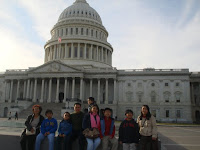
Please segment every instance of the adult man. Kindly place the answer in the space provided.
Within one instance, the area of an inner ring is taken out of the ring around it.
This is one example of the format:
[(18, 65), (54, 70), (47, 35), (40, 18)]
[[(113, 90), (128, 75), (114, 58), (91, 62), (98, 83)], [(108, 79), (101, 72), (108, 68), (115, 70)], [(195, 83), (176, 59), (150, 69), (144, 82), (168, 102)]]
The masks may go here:
[(88, 100), (88, 106), (89, 104), (88, 108), (88, 112), (90, 112), (91, 108), (91, 106), (95, 104), (94, 98), (93, 97), (89, 97)]
[(74, 142), (77, 137), (79, 141), (79, 150), (84, 150), (85, 140), (85, 138), (82, 133), (83, 129), (82, 128), (82, 123), (84, 115), (84, 114), (81, 110), (81, 104), (79, 103), (75, 103), (74, 106), (74, 111), (71, 115), (72, 129), (72, 135), (70, 141), (70, 149), (72, 149), (72, 146), (73, 140)]

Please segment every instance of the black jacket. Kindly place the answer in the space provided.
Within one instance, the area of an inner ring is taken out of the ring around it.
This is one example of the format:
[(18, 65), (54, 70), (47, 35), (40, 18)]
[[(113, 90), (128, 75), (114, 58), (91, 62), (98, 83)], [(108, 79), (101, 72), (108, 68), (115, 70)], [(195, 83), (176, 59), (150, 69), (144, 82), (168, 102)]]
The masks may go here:
[(87, 113), (84, 117), (83, 119), (82, 126), (83, 129), (90, 128), (91, 128), (90, 114), (91, 113)]
[[(29, 115), (26, 120), (25, 123), (26, 128), (30, 131), (32, 129), (31, 122), (32, 122), (34, 118), (34, 114), (30, 115)], [(40, 127), (42, 123), (42, 122), (44, 119), (44, 118), (41, 114), (40, 116), (39, 123), (37, 125), (36, 130), (36, 134), (37, 136), (40, 132)]]
[(139, 141), (139, 129), (138, 125), (133, 118), (132, 120), (128, 121), (129, 120), (125, 120), (120, 124), (119, 133), (119, 141), (122, 141), (122, 143), (138, 143)]

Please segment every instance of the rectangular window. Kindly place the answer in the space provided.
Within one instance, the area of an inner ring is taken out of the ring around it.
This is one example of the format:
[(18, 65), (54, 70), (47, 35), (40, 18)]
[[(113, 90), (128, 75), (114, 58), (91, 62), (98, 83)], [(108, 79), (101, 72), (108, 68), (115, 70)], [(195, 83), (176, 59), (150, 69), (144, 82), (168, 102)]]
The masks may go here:
[(66, 28), (66, 35), (68, 35), (68, 28)]
[(169, 110), (166, 110), (166, 118), (169, 118)]
[(89, 48), (87, 46), (86, 51), (86, 58), (89, 59)]
[(71, 56), (71, 47), (69, 47), (69, 59)]
[(77, 56), (78, 52), (77, 47), (74, 47), (74, 57), (77, 58)]
[(76, 28), (76, 35), (78, 35), (78, 28)]
[(138, 95), (138, 101), (141, 102), (142, 102), (142, 95)]
[(80, 50), (80, 58), (83, 58), (83, 47), (81, 47)]
[(86, 35), (88, 35), (88, 28), (86, 31)]
[(166, 99), (165, 102), (168, 103), (169, 101), (170, 100)]
[(93, 30), (91, 30), (91, 36), (93, 36)]
[(81, 35), (83, 35), (83, 28), (81, 28)]
[(179, 83), (176, 83), (176, 87), (180, 86), (179, 85)]
[(97, 30), (96, 33), (96, 39), (98, 35), (98, 34)]
[(168, 83), (165, 83), (165, 86), (168, 86)]
[(73, 28), (71, 28), (71, 35), (73, 35)]

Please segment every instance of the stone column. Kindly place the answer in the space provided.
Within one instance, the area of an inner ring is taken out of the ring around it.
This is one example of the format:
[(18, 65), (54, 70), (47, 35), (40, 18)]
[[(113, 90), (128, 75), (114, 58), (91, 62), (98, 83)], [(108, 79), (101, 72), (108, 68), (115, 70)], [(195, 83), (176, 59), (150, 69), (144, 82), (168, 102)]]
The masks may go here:
[(54, 51), (53, 58), (55, 61), (56, 57), (56, 45), (54, 45)]
[(23, 95), (23, 99), (27, 98), (26, 97), (26, 80), (24, 80), (24, 88)]
[(87, 44), (85, 42), (84, 54), (84, 59), (86, 59), (87, 48)]
[(115, 78), (114, 81), (114, 97), (113, 104), (117, 104), (117, 98), (116, 93), (117, 95), (117, 85), (116, 87), (117, 83)]
[(93, 79), (90, 79), (90, 97), (92, 97), (93, 93), (93, 87), (92, 89), (93, 83)]
[(105, 94), (105, 104), (108, 104), (108, 79), (106, 79), (106, 83)]
[(105, 49), (105, 63), (108, 63), (108, 55), (107, 57), (108, 53), (107, 55), (107, 49)]
[(80, 56), (80, 43), (78, 43), (78, 48), (77, 57), (79, 60)]
[(49, 78), (49, 87), (48, 98), (47, 102), (50, 103), (51, 103), (51, 99), (52, 91), (52, 78)]
[(72, 42), (71, 45), (71, 58), (74, 58), (74, 47)]
[(30, 79), (28, 79), (27, 88), (26, 94), (26, 98), (29, 99), (30, 97), (29, 98), (30, 86)]
[(195, 104), (194, 97), (194, 86), (192, 81), (191, 84), (191, 96), (192, 100), (191, 100), (193, 104)]
[(72, 82), (72, 98), (75, 98), (75, 77), (73, 77)]
[(100, 79), (98, 79), (98, 91), (97, 98), (98, 96), (97, 100), (97, 104), (100, 104)]
[(80, 100), (84, 101), (83, 100), (83, 78), (80, 78)]
[(5, 102), (7, 99), (7, 86), (8, 84), (6, 80), (5, 81)]
[(29, 97), (32, 101), (33, 97), (33, 81), (30, 80), (30, 92)]
[(12, 100), (13, 88), (13, 80), (11, 80), (11, 84), (10, 95), (9, 101), (11, 104)]
[(65, 45), (65, 58), (66, 58), (70, 57), (68, 55), (68, 47), (66, 42)]
[(102, 58), (101, 56), (102, 60), (100, 61), (104, 62), (104, 55), (103, 57), (104, 50), (102, 46), (101, 52)]
[(67, 87), (68, 81), (66, 77), (65, 79), (64, 92), (64, 102), (66, 102), (67, 94)]
[(56, 101), (54, 102), (58, 103), (59, 101), (59, 86), (60, 80), (61, 79), (57, 78), (57, 83), (56, 96)]
[(34, 89), (33, 103), (34, 102), (38, 101), (37, 100), (37, 78), (35, 78)]
[(99, 61), (99, 55), (98, 44), (96, 47), (97, 56), (96, 54), (97, 58), (96, 60)]
[(92, 60), (93, 58), (92, 59), (93, 51), (93, 45), (91, 43), (90, 55), (89, 59)]
[(40, 103), (43, 103), (44, 97), (44, 79), (42, 79), (42, 83), (41, 92)]
[(19, 98), (19, 92), (20, 80), (18, 80), (17, 83), (17, 92), (16, 96), (15, 103), (17, 103), (17, 98)]

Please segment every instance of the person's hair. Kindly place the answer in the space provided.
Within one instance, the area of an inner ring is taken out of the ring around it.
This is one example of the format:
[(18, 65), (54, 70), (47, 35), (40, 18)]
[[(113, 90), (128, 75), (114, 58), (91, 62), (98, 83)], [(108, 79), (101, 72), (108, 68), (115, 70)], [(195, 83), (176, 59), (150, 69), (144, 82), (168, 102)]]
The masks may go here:
[(95, 97), (89, 97), (88, 100), (91, 100), (93, 103), (95, 101), (94, 98)]
[(53, 113), (53, 111), (49, 109), (47, 109), (45, 113), (46, 116), (48, 113), (54, 114)]
[(72, 115), (68, 112), (63, 113), (65, 114), (69, 114), (69, 118), (70, 117), (72, 117), (70, 115)]
[(32, 110), (33, 112), (34, 110), (34, 108), (37, 107), (39, 108), (39, 113), (40, 115), (42, 111), (42, 107), (39, 105), (33, 105)]
[(125, 112), (125, 115), (129, 113), (133, 114), (133, 111), (129, 109), (128, 108)]
[(103, 112), (108, 111), (112, 112), (112, 109), (110, 108), (105, 108), (104, 110), (105, 111)]
[[(146, 115), (147, 120), (149, 120), (151, 117), (150, 109), (148, 105), (144, 105), (141, 107), (146, 107), (148, 111), (148, 113)], [(141, 111), (140, 120), (142, 120), (143, 114), (142, 113), (142, 109)]]
[(75, 105), (79, 105), (81, 108), (81, 103), (74, 103), (74, 107)]
[(98, 112), (96, 113), (99, 114), (99, 108), (97, 104), (95, 104), (91, 106), (90, 112), (91, 112), (93, 107), (97, 107)]

